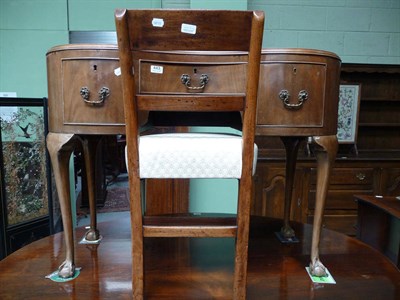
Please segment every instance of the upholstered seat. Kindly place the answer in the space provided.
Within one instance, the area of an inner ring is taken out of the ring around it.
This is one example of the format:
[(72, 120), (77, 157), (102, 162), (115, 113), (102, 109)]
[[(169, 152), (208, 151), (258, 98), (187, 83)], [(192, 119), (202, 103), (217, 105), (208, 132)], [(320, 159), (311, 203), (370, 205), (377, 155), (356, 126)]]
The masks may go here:
[[(224, 134), (204, 133), (170, 133), (168, 134), (155, 134), (140, 137), (139, 144), (140, 174), (140, 178), (233, 178), (240, 179), (242, 170), (242, 136)], [(256, 168), (258, 149), (254, 143), (253, 174), (254, 175)]]

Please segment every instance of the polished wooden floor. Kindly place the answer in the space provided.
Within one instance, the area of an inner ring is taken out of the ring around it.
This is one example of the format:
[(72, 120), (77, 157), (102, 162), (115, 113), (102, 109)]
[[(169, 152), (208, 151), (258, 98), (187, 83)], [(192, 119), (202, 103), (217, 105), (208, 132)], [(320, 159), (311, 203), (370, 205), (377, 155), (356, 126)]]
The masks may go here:
[[(249, 250), (249, 268), (247, 293), (248, 299), (336, 299), (400, 299), (400, 272), (389, 260), (375, 250), (357, 240), (329, 230), (322, 230), (321, 257), (338, 284), (313, 284), (307, 274), (305, 268), (309, 261), (310, 246), (312, 229), (310, 225), (294, 224), (300, 243), (288, 245), (280, 244), (273, 232), (279, 229), (281, 221), (253, 217)], [(77, 266), (82, 267), (81, 273), (75, 280), (64, 283), (56, 283), (44, 277), (54, 271), (63, 260), (64, 256), (63, 234), (57, 234), (35, 242), (14, 253), (0, 262), (0, 299), (131, 299), (131, 272), (129, 215), (124, 213), (113, 221), (101, 222), (99, 226), (103, 239), (99, 246), (76, 245)], [(235, 242), (231, 239), (204, 239), (168, 238), (153, 239), (148, 238), (145, 244), (145, 287), (146, 299), (232, 299), (233, 248)], [(77, 241), (83, 236), (84, 228), (78, 228), (76, 232)]]

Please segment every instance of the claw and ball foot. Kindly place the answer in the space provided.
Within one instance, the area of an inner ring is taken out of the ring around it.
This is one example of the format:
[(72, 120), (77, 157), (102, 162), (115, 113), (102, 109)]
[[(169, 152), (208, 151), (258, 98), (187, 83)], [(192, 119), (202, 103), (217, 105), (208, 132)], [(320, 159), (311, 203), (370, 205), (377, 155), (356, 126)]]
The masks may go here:
[(326, 268), (319, 259), (317, 259), (310, 262), (309, 271), (310, 269), (310, 274), (313, 276), (321, 277), (325, 277), (328, 276), (326, 269)]
[(283, 237), (287, 239), (294, 238), (295, 236), (295, 232), (290, 226), (286, 225), (282, 227), (280, 232)]
[(92, 228), (88, 230), (85, 235), (85, 239), (88, 241), (96, 241), (100, 239), (100, 234), (98, 230)]
[(67, 260), (63, 262), (58, 269), (58, 273), (59, 277), (64, 278), (70, 278), (74, 276), (75, 272), (75, 266), (72, 261)]

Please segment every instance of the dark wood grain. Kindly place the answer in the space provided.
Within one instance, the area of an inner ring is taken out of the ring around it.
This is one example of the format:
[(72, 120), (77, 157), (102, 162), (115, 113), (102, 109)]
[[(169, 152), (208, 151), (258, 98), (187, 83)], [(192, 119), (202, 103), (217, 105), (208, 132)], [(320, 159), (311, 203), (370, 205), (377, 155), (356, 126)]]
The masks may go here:
[(388, 214), (398, 219), (400, 219), (400, 201), (393, 196), (394, 197), (387, 196), (383, 197), (379, 197), (368, 195), (355, 195), (355, 197), (358, 202), (362, 202), (376, 207), (378, 209), (382, 210)]
[[(400, 298), (400, 273), (393, 264), (377, 251), (357, 240), (329, 230), (322, 230), (320, 248), (320, 254), (336, 281), (336, 285), (326, 285), (312, 284), (304, 268), (308, 265), (312, 230), (312, 226), (296, 223), (292, 223), (300, 242), (292, 245), (283, 245), (275, 237), (273, 232), (280, 229), (281, 220), (256, 217), (251, 218), (247, 291), (247, 299), (383, 299), (388, 300)], [(0, 299), (131, 299), (131, 256), (130, 223), (128, 214), (120, 214), (114, 221), (99, 223), (99, 228), (104, 237), (100, 245), (94, 246), (78, 244), (77, 249), (77, 266), (82, 268), (81, 273), (75, 280), (64, 283), (55, 283), (43, 277), (56, 270), (64, 255), (65, 248), (62, 232), (35, 242), (17, 251), (0, 262)], [(167, 238), (145, 238), (145, 299), (232, 299), (234, 240), (230, 238), (223, 239)], [(77, 228), (76, 233), (76, 242), (85, 232), (85, 228)]]
[[(399, 241), (400, 233), (396, 228), (396, 223), (400, 222), (400, 201), (393, 197), (386, 196), (384, 197), (379, 197), (367, 195), (356, 195), (355, 198), (358, 204), (357, 237), (359, 239), (376, 249), (388, 257), (400, 270), (400, 245)], [(393, 247), (389, 245), (393, 243)]]
[[(129, 32), (130, 38), (130, 46), (131, 50), (158, 50), (162, 51), (181, 50), (196, 50), (213, 51), (217, 50), (226, 51), (248, 51), (248, 47), (251, 39), (251, 25), (254, 20), (250, 14), (244, 11), (231, 11), (227, 13), (223, 11), (197, 10), (187, 10), (183, 12), (181, 10), (157, 10), (155, 13), (149, 10), (144, 12), (140, 10), (130, 10), (126, 12), (127, 22), (132, 24)], [(181, 29), (183, 24), (187, 24), (196, 27), (195, 31), (190, 34)], [(160, 27), (153, 25), (154, 19), (163, 20), (163, 25)], [(124, 12), (116, 10), (116, 16), (120, 17)], [(219, 34), (216, 30), (220, 30), (224, 34)], [(210, 36), (209, 32), (217, 32)], [(196, 49), (192, 46), (196, 44)]]

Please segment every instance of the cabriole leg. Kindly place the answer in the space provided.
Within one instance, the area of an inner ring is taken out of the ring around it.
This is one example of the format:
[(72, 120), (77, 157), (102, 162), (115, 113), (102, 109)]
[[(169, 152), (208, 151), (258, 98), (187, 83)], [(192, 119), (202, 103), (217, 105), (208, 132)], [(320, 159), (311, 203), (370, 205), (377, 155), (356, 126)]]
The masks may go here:
[(325, 267), (320, 260), (319, 255), (319, 246), (321, 229), (326, 197), (328, 189), (330, 176), (332, 168), (336, 155), (338, 147), (338, 143), (336, 135), (332, 136), (323, 136), (313, 137), (313, 142), (314, 142), (323, 148), (316, 150), (317, 166), (317, 178), (316, 199), (316, 203), (314, 216), (312, 240), (311, 258), (310, 267), (310, 273), (315, 276), (326, 276), (327, 274)]
[(73, 151), (79, 142), (78, 138), (72, 134), (67, 134), (49, 133), (46, 138), (47, 142), (47, 146), (52, 164), (61, 211), (66, 251), (66, 258), (59, 268), (59, 276), (63, 278), (73, 277), (75, 272), (74, 253), (74, 243), (72, 217), (70, 198), (69, 164), (70, 158)]

